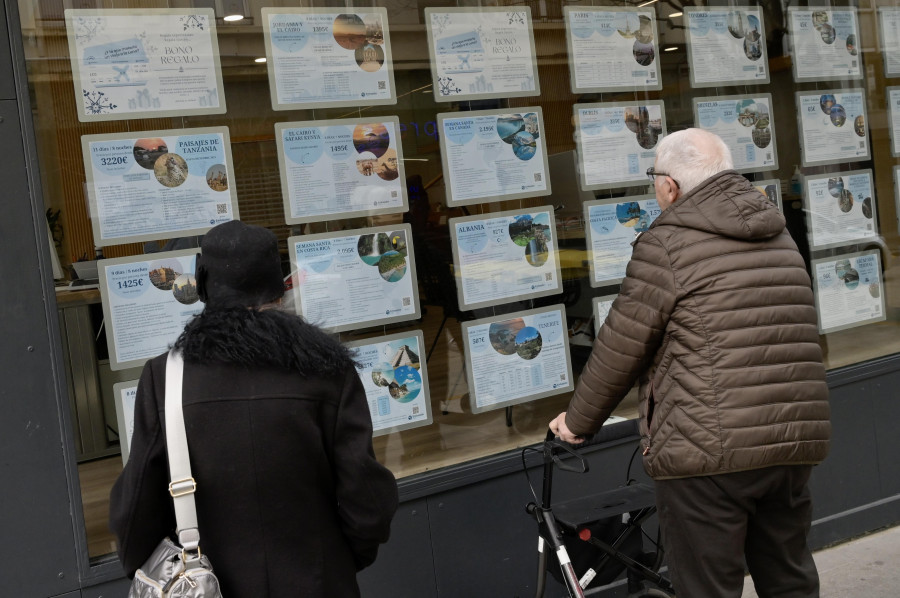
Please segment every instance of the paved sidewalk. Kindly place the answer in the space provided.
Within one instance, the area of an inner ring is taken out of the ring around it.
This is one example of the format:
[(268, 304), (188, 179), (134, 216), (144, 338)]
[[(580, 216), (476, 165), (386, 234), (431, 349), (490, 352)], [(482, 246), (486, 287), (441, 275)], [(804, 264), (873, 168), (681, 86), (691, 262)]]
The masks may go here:
[[(900, 526), (878, 532), (814, 553), (814, 556), (820, 576), (821, 598), (850, 598), (857, 596), (868, 598), (897, 598), (900, 594), (900, 530)], [(757, 598), (752, 582), (748, 576), (742, 598)]]

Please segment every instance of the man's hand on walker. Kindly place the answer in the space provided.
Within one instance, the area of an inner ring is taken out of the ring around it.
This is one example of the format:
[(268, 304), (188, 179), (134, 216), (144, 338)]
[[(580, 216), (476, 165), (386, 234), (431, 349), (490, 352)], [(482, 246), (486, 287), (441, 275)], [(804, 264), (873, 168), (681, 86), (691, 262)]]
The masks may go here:
[(565, 442), (572, 444), (581, 444), (584, 440), (582, 437), (574, 435), (568, 428), (565, 422), (566, 413), (564, 412), (550, 422), (549, 427), (552, 432)]

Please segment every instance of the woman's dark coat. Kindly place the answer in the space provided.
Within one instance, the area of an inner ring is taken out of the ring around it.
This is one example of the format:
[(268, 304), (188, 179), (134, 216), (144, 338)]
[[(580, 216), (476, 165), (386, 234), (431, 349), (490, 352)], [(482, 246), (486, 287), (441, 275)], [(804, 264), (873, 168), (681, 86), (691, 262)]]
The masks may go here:
[[(286, 312), (243, 309), (215, 310), (208, 308), (187, 326), (178, 343), (185, 357), (183, 402), (192, 471), (197, 483), (196, 500), (202, 551), (210, 557), (226, 598), (359, 596), (355, 573), (375, 560), (378, 545), (388, 539), (390, 522), (399, 502), (394, 476), (375, 460), (371, 444), (372, 426), (364, 389), (344, 348), (320, 331)], [(175, 526), (164, 437), (164, 397), (166, 354), (147, 362), (140, 380), (135, 407), (135, 425), (129, 461), (111, 493), (111, 528), (118, 537), (119, 556), (130, 577), (165, 535), (173, 535)]]

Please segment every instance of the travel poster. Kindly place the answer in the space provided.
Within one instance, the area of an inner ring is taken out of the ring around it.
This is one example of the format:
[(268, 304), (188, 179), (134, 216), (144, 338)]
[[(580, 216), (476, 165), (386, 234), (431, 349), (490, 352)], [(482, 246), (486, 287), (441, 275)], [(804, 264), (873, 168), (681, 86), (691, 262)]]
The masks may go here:
[(424, 338), (422, 331), (415, 331), (348, 343), (348, 347), (365, 390), (373, 425), (373, 437), (432, 424), (432, 418), (430, 397), (426, 367)]
[(514, 113), (507, 109), (443, 113), (437, 115), (447, 203), (454, 206), (549, 195), (551, 192), (543, 130), (543, 116), (540, 107), (530, 107)]
[(334, 332), (415, 319), (420, 316), (420, 310), (411, 232), (409, 224), (401, 224), (394, 227), (381, 227), (292, 237), (287, 240), (291, 257), (296, 310), (308, 321)]
[(216, 18), (212, 8), (142, 9), (66, 9), (65, 16), (77, 115), (80, 122), (152, 118), (169, 116), (180, 117), (205, 114), (224, 114), (226, 110), (216, 30)]
[(539, 96), (540, 92), (530, 6), (517, 5), (505, 7), (451, 7), (425, 8), (424, 12), (431, 69), (434, 99), (438, 102), (455, 102), (461, 100)]
[(195, 260), (198, 249), (176, 251), (102, 260), (98, 261), (99, 285), (109, 354), (110, 368), (114, 371), (141, 366), (148, 360), (167, 351), (179, 336), (190, 319), (203, 310), (204, 304), (199, 301), (195, 276)]
[(275, 125), (277, 147), (286, 222), (292, 224), (407, 211), (408, 204), (398, 118), (394, 116), (375, 119), (350, 119), (280, 123)]
[(261, 11), (271, 100), (274, 111), (349, 106), (395, 104), (396, 99), (387, 14), (386, 8), (371, 7), (335, 8), (275, 8), (263, 7)]
[(95, 246), (105, 246), (203, 234), (217, 224), (239, 218), (228, 127), (102, 134), (82, 136), (82, 150)]
[(868, 136), (865, 93), (861, 88), (850, 89), (796, 92), (800, 137), (802, 166), (810, 166), (868, 160), (869, 156)]
[(571, 89), (573, 93), (608, 92), (638, 90), (658, 90), (662, 88), (658, 56), (659, 52), (656, 17), (654, 8), (574, 6), (563, 6), (568, 46)]
[(646, 170), (654, 164), (656, 144), (667, 133), (663, 101), (651, 100), (639, 104), (634, 102), (621, 102), (586, 104), (575, 104), (573, 108), (574, 114), (578, 160), (582, 189), (587, 190), (653, 184), (647, 179)]
[(118, 428), (118, 433), (121, 455), (123, 466), (127, 463), (130, 451), (130, 446), (134, 428), (134, 409), (138, 383), (138, 379), (133, 381), (114, 383), (113, 390), (114, 399)]
[(619, 203), (613, 203), (609, 200), (588, 201), (584, 203), (584, 214), (587, 246), (590, 254), (590, 286), (596, 287), (619, 283), (625, 276), (627, 265), (631, 258), (633, 242), (639, 234), (647, 230), (652, 222), (659, 216), (661, 210), (653, 194), (623, 198)]
[(809, 176), (804, 177), (804, 200), (808, 223), (808, 233), (810, 249), (817, 250), (844, 245), (854, 242), (861, 242), (878, 236), (875, 196), (871, 169)]
[(510, 211), (449, 219), (459, 306), (463, 309), (471, 309), (554, 294), (562, 292), (562, 285), (554, 213), (551, 205), (523, 211)]
[(491, 317), (463, 323), (462, 330), (466, 345), (466, 370), (472, 404), (472, 413), (480, 413), (571, 391), (574, 385), (569, 349), (565, 305), (559, 305)]
[(721, 137), (731, 151), (735, 170), (746, 173), (774, 170), (778, 169), (778, 160), (775, 136), (775, 127), (771, 111), (772, 103), (771, 94), (766, 93), (753, 96), (742, 95), (694, 98), (695, 123), (700, 127)]
[(884, 69), (884, 74), (886, 78), (900, 77), (900, 8), (890, 7), (878, 7), (878, 15), (881, 37), (881, 47)]
[(598, 335), (600, 330), (606, 319), (617, 296), (617, 294), (609, 295), (594, 297), (592, 301), (593, 305), (594, 316), (595, 336)]
[(684, 12), (691, 87), (698, 88), (739, 85), (769, 84), (768, 61), (762, 10), (758, 7), (744, 6), (727, 7), (685, 7)]
[(856, 8), (829, 9), (825, 7), (789, 7), (789, 29), (792, 45), (791, 56), (795, 81), (819, 82), (825, 80), (838, 80), (861, 79), (863, 75), (860, 63), (859, 49), (861, 48)]
[(888, 121), (891, 143), (891, 155), (894, 157), (900, 157), (900, 86), (893, 86), (884, 89), (887, 97), (888, 117)]
[(812, 261), (813, 278), (816, 307), (819, 318), (819, 333), (823, 334), (885, 320), (884, 286), (881, 271), (879, 251), (878, 249), (836, 256)]
[(783, 212), (782, 196), (781, 191), (781, 185), (779, 179), (768, 179), (766, 180), (753, 181), (752, 183), (756, 189), (766, 196), (766, 198), (777, 206), (779, 211)]

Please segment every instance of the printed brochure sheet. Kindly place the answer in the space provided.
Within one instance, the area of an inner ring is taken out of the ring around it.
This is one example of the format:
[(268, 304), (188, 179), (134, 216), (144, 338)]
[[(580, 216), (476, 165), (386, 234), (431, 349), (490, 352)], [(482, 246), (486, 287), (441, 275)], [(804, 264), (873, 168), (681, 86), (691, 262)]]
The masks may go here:
[(105, 246), (203, 234), (217, 224), (239, 218), (234, 183), (230, 138), (227, 127), (89, 135), (82, 136), (82, 149), (95, 246)]
[(801, 158), (803, 166), (810, 166), (868, 160), (869, 156), (868, 136), (865, 93), (861, 88), (851, 89), (797, 92), (796, 98), (799, 115)]
[(658, 90), (662, 88), (658, 56), (659, 52), (656, 18), (654, 8), (625, 8), (619, 7), (563, 6), (568, 46), (571, 89), (573, 93), (604, 92), (639, 90)]
[(65, 16), (78, 119), (82, 122), (226, 113), (217, 39), (215, 14), (211, 8), (186, 9), (66, 9)]
[(663, 101), (651, 100), (639, 104), (632, 102), (622, 102), (587, 104), (575, 104), (573, 108), (576, 132), (576, 141), (582, 189), (587, 190), (653, 184), (647, 179), (646, 170), (654, 164), (656, 144), (667, 133)]
[(647, 230), (652, 222), (659, 216), (661, 210), (653, 194), (622, 198), (621, 203), (610, 203), (610, 199), (585, 202), (584, 207), (588, 248), (590, 253), (590, 286), (597, 287), (620, 283), (625, 276), (627, 266), (632, 254), (632, 243), (639, 234)]
[(596, 297), (592, 300), (594, 312), (595, 326), (595, 336), (598, 335), (600, 330), (604, 323), (617, 296), (617, 294), (611, 294), (613, 295), (608, 295)]
[(453, 102), (461, 100), (539, 96), (540, 92), (530, 6), (445, 8), (424, 8), (434, 96), (436, 102)]
[(892, 157), (900, 157), (900, 86), (892, 86), (885, 89), (887, 97), (888, 117), (888, 121), (891, 143), (891, 153)]
[(573, 387), (572, 369), (569, 351), (565, 305), (555, 305), (545, 308), (530, 310), (462, 323), (463, 334), (466, 344), (466, 369), (470, 393), (473, 398), (472, 412), (479, 413), (570, 391)]
[(286, 222), (292, 224), (408, 211), (407, 192), (397, 117), (387, 117), (374, 120), (350, 119), (281, 123), (275, 125), (276, 138)]
[(779, 211), (783, 212), (781, 185), (779, 179), (767, 179), (765, 180), (753, 181), (754, 187), (763, 194), (766, 198), (777, 206)]
[(184, 329), (185, 324), (205, 307), (198, 297), (195, 275), (195, 260), (198, 250), (190, 249), (98, 261), (99, 288), (101, 296), (111, 370), (116, 371), (143, 365), (146, 361), (167, 351)]
[(118, 428), (118, 433), (121, 455), (123, 466), (127, 463), (130, 452), (130, 447), (134, 426), (134, 409), (138, 383), (138, 379), (133, 381), (120, 382), (113, 385), (113, 392)]
[(420, 330), (349, 343), (350, 352), (365, 390), (373, 425), (373, 437), (432, 424), (432, 417), (426, 368), (424, 338)]
[(795, 81), (819, 82), (825, 80), (846, 80), (863, 78), (860, 62), (859, 48), (863, 47), (860, 40), (856, 8), (844, 8), (832, 10), (822, 7), (789, 7), (789, 28), (791, 36), (793, 72)]
[(731, 150), (735, 170), (746, 173), (778, 169), (777, 145), (775, 138), (775, 127), (771, 112), (772, 100), (771, 94), (766, 93), (755, 96), (729, 96), (694, 98), (695, 122), (702, 128), (715, 134), (722, 138)]
[(420, 316), (420, 310), (411, 231), (408, 223), (394, 227), (381, 227), (292, 237), (287, 240), (291, 256), (296, 310), (306, 320), (334, 332), (415, 319)]
[(819, 333), (823, 334), (885, 320), (884, 289), (879, 253), (878, 249), (863, 252), (846, 254), (812, 261), (816, 307), (819, 318)]
[(684, 7), (691, 86), (695, 88), (715, 87), (731, 85), (769, 84), (769, 77), (763, 14), (759, 7), (743, 6), (728, 7)]
[(274, 111), (349, 106), (395, 104), (396, 99), (387, 14), (386, 8), (273, 8), (263, 7), (262, 15), (271, 100)]
[(900, 77), (900, 8), (890, 7), (878, 7), (878, 15), (881, 37), (881, 47), (885, 78)]
[(556, 226), (552, 205), (522, 211), (512, 211), (449, 219), (459, 306), (463, 309), (472, 309), (554, 294), (563, 291), (556, 237)]
[(861, 242), (878, 236), (876, 209), (877, 205), (874, 193), (872, 170), (857, 170), (840, 173), (832, 173), (805, 177), (804, 182), (805, 193), (804, 198), (807, 212), (808, 232), (810, 249), (815, 250), (845, 245), (854, 242)]
[(540, 107), (529, 107), (513, 113), (506, 109), (447, 113), (437, 114), (442, 159), (448, 205), (454, 206), (547, 195), (551, 192), (543, 130), (543, 117)]

